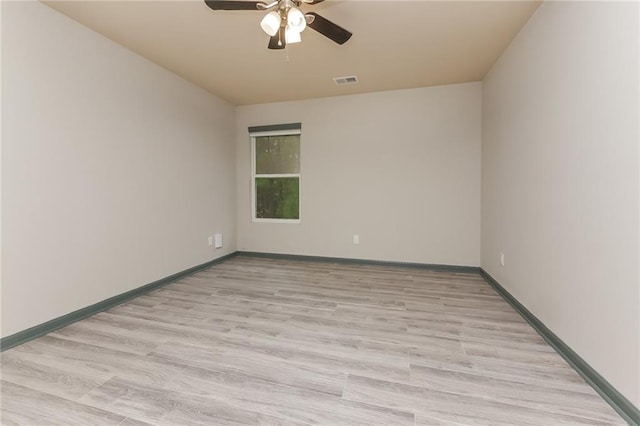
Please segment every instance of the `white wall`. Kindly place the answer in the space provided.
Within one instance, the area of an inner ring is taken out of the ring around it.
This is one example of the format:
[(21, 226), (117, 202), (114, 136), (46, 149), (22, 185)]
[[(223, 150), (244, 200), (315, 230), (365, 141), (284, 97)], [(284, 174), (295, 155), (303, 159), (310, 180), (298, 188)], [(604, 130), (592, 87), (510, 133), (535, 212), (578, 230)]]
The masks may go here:
[[(318, 99), (305, 101), (245, 106), (237, 108), (238, 250), (265, 252), (456, 265), (479, 266), (480, 245), (480, 179), (481, 83), (465, 84)], [(301, 152), (301, 224), (252, 223), (251, 216), (250, 142), (247, 126), (277, 124), (302, 122)], [(352, 244), (352, 234), (360, 234), (360, 245)]]
[[(0, 333), (1, 335), (2, 323), (2, 277), (2, 258), (3, 260), (2, 251), (2, 222), (1, 218), (2, 212), (2, 198), (1, 194), (2, 184), (2, 178), (3, 174), (2, 169), (2, 98), (2, 84), (0, 84)], [(0, 0), (0, 37), (2, 33), (2, 3)], [(1, 41), (0, 44), (0, 83), (2, 80), (2, 68)]]
[[(482, 266), (543, 322), (630, 400), (640, 407), (639, 247), (638, 235), (639, 199), (639, 133), (638, 2), (545, 2), (539, 9), (495, 65), (483, 84), (482, 183)], [(499, 252), (505, 253), (505, 267), (499, 265)]]
[[(38, 2), (3, 2), (2, 7), (2, 301), (2, 336), (6, 336), (217, 257), (235, 250), (235, 108)], [(225, 233), (226, 248), (217, 251), (207, 245), (207, 237), (216, 230)]]

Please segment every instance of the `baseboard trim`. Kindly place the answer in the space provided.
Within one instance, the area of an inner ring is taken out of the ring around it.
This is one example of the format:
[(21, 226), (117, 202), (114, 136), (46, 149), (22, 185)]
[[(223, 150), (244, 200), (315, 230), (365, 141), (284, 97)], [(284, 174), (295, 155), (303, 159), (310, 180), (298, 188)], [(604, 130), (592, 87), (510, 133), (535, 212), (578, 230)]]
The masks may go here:
[(240, 256), (261, 258), (305, 261), (346, 264), (359, 265), (395, 266), (444, 271), (464, 273), (479, 273), (480, 268), (478, 267), (453, 265), (433, 264), (392, 261), (387, 261), (349, 258), (331, 257), (289, 254), (260, 252), (238, 251), (236, 255)]
[(496, 280), (487, 272), (480, 267), (480, 274), (500, 295), (507, 302), (540, 334), (542, 338), (562, 356), (585, 380), (604, 399), (631, 425), (636, 425), (640, 424), (640, 410), (636, 407), (592, 367), (574, 351), (542, 322), (513, 296)]
[(80, 309), (11, 335), (0, 339), (0, 352), (1, 352), (46, 334), (103, 311), (164, 286), (229, 259), (236, 256), (238, 252), (234, 252), (229, 254), (190, 268), (126, 292), (117, 295), (94, 304)]

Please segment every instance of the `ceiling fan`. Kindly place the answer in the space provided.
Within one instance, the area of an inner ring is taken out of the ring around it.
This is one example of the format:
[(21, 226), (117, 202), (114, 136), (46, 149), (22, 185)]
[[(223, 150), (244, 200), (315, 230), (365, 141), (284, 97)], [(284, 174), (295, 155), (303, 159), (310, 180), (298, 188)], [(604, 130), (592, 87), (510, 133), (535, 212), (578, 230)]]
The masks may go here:
[(303, 13), (299, 8), (303, 3), (313, 5), (325, 0), (275, 0), (270, 3), (259, 1), (252, 1), (232, 0), (228, 1), (218, 0), (205, 0), (206, 5), (214, 10), (252, 10), (269, 11), (262, 20), (260, 26), (270, 37), (268, 49), (284, 49), (287, 44), (297, 43), (301, 41), (301, 33), (307, 26), (341, 45), (351, 38), (352, 33), (314, 12)]

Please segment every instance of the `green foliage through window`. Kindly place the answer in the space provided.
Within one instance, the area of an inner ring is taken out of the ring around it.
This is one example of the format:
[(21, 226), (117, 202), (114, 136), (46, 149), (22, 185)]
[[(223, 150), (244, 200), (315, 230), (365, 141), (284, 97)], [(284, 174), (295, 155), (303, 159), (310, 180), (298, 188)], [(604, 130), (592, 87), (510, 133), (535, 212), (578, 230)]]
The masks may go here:
[(280, 136), (271, 136), (257, 137), (255, 143), (256, 167), (255, 175), (270, 174), (295, 174), (299, 173), (299, 149), (300, 135), (282, 135)]
[(270, 219), (299, 220), (300, 170), (300, 134), (285, 134), (264, 136), (260, 135), (253, 136), (253, 144), (254, 166), (253, 175), (254, 179), (255, 219)]
[(287, 219), (299, 219), (299, 178), (256, 178), (256, 218)]

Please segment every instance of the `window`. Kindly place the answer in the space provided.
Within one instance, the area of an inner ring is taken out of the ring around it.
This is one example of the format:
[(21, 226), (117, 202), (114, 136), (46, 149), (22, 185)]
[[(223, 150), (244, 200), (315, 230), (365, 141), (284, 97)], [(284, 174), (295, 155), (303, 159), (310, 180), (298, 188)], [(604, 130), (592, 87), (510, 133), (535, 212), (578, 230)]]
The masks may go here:
[(300, 222), (300, 130), (299, 125), (297, 129), (274, 130), (270, 131), (251, 132), (252, 164), (252, 178), (253, 220), (257, 222)]

